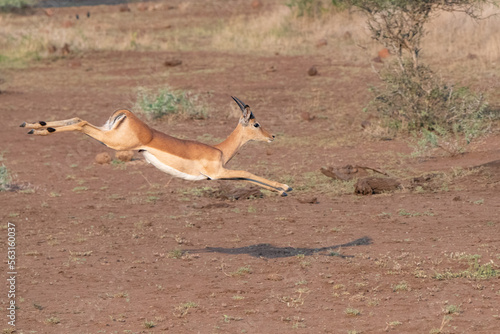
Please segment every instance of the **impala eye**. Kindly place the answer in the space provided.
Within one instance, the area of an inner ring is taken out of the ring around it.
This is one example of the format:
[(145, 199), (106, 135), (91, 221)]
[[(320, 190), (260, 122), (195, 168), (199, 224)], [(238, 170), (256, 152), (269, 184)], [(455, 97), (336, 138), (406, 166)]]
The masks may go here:
[(254, 123), (253, 127), (254, 126), (256, 128), (260, 127), (260, 124), (258, 123)]

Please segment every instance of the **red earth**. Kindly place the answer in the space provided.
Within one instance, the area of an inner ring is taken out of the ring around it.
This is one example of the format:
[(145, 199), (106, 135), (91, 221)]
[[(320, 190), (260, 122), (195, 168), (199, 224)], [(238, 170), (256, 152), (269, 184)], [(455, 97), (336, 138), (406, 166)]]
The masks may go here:
[[(368, 64), (340, 58), (330, 52), (305, 56), (269, 55), (202, 50), (185, 51), (78, 51), (62, 57), (47, 57), (20, 68), (1, 69), (5, 79), (0, 96), (3, 125), (0, 132), (1, 160), (13, 177), (10, 191), (0, 192), (1, 249), (4, 255), (3, 277), (7, 279), (8, 226), (15, 226), (16, 284), (16, 333), (496, 333), (500, 331), (500, 162), (500, 136), (497, 132), (468, 147), (465, 154), (450, 156), (438, 151), (413, 159), (407, 139), (379, 140), (360, 125), (367, 117), (361, 110), (371, 98), (366, 85), (378, 83)], [(151, 126), (174, 136), (214, 143), (228, 135), (237, 124), (231, 94), (249, 104), (262, 126), (278, 135), (274, 143), (248, 143), (230, 163), (231, 169), (242, 169), (294, 187), (287, 198), (265, 191), (249, 198), (227, 199), (233, 189), (251, 189), (246, 183), (227, 181), (186, 181), (170, 177), (146, 163), (139, 153), (127, 163), (95, 164), (94, 157), (101, 152), (115, 153), (79, 132), (40, 137), (30, 136), (19, 126), (23, 121), (58, 120), (77, 116), (99, 126), (118, 108), (133, 109), (137, 87), (157, 88), (165, 85), (199, 94), (210, 115), (204, 120), (148, 121)], [(394, 192), (364, 196), (354, 194), (352, 182), (335, 181), (323, 175), (319, 168), (349, 164), (381, 169), (402, 182), (402, 187)], [(13, 328), (8, 323), (8, 284), (0, 295), (4, 334)], [(181, 66), (164, 67), (164, 59), (181, 58)], [(203, 14), (183, 11), (187, 21), (195, 21)], [(118, 7), (94, 7), (92, 11), (116, 12)], [(246, 10), (250, 3), (239, 1), (237, 10)], [(309, 77), (307, 71), (314, 64), (319, 73)], [(150, 12), (139, 12), (132, 6), (132, 14), (148, 16)], [(491, 82), (491, 89), (498, 89), (499, 82)], [(171, 10), (165, 16), (179, 14)]]

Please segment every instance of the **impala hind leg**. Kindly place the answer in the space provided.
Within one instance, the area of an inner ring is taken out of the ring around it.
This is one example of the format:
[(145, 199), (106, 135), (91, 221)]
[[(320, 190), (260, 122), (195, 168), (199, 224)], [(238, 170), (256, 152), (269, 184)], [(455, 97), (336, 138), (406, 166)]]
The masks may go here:
[(44, 122), (39, 122), (35, 123), (27, 124), (23, 127), (32, 128), (28, 133), (29, 134), (39, 135), (43, 136), (48, 135), (55, 132), (82, 132), (87, 133), (84, 131), (84, 127), (89, 127), (99, 131), (101, 130), (85, 121), (83, 121), (77, 118), (73, 119), (64, 121)]
[(77, 123), (82, 122), (82, 120), (78, 118), (73, 118), (71, 119), (56, 121), (49, 122), (41, 121), (32, 123), (28, 123), (24, 122), (19, 126), (21, 127), (25, 127), (29, 129), (51, 128), (55, 128), (65, 126), (72, 125)]
[(21, 127), (25, 127), (31, 129), (28, 133), (29, 134), (44, 136), (57, 132), (80, 132), (86, 134), (99, 141), (105, 144), (108, 142), (107, 137), (109, 137), (109, 132), (107, 135), (106, 131), (87, 122), (78, 118), (73, 118), (71, 119), (58, 121), (46, 122), (42, 121), (33, 123), (25, 123), (21, 124)]
[(239, 180), (249, 182), (270, 190), (279, 192), (281, 196), (287, 196), (287, 192), (292, 190), (292, 188), (285, 184), (283, 184), (260, 177), (248, 172), (244, 171), (225, 170), (216, 177), (211, 179), (224, 180)]

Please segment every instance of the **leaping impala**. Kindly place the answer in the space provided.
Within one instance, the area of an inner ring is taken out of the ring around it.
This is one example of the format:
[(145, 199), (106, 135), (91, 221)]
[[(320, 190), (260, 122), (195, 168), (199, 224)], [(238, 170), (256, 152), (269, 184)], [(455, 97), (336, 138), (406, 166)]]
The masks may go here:
[(147, 161), (165, 173), (187, 180), (243, 180), (280, 193), (283, 196), (287, 196), (286, 192), (292, 190), (288, 185), (265, 179), (244, 171), (226, 169), (226, 165), (241, 147), (247, 142), (252, 140), (272, 142), (275, 136), (264, 130), (256, 120), (249, 106), (237, 98), (232, 97), (242, 111), (242, 115), (236, 128), (224, 141), (216, 145), (212, 146), (195, 141), (178, 139), (151, 128), (138, 118), (129, 110), (116, 110), (102, 127), (95, 126), (79, 118), (49, 122), (24, 123), (20, 126), (32, 129), (27, 133), (42, 136), (56, 133), (74, 131), (83, 133), (118, 151), (136, 150), (142, 153)]

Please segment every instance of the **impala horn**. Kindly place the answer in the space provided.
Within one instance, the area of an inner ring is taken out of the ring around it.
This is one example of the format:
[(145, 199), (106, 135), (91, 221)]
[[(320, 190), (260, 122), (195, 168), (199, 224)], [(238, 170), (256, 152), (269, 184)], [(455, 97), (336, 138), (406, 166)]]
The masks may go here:
[[(236, 97), (231, 96), (233, 99), (238, 105), (243, 113), (245, 113), (247, 107), (248, 109), (249, 107), (250, 106), (244, 103)], [(255, 118), (252, 112), (250, 110), (250, 118), (248, 119), (253, 119)]]

